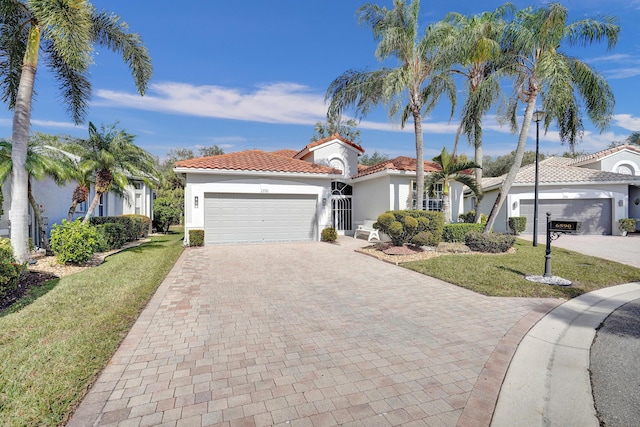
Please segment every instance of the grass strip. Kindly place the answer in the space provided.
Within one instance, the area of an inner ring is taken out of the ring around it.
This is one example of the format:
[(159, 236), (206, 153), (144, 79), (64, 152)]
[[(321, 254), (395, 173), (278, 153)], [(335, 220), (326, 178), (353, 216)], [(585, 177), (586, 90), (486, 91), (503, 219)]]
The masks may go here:
[(400, 264), (404, 267), (442, 280), (488, 296), (517, 297), (545, 297), (572, 298), (586, 292), (619, 284), (640, 281), (640, 269), (611, 261), (585, 255), (560, 248), (552, 248), (552, 274), (571, 281), (573, 286), (564, 287), (542, 284), (528, 281), (524, 277), (528, 275), (543, 275), (546, 249), (544, 244), (535, 247), (528, 241), (517, 239), (515, 245), (516, 253), (495, 255), (472, 254), (449, 256), (442, 256), (426, 260), (411, 262)]
[(57, 426), (65, 422), (88, 388), (105, 365), (182, 252), (182, 233), (153, 237), (149, 242), (111, 256), (100, 266), (56, 280), (55, 287), (19, 311), (0, 318), (0, 426)]

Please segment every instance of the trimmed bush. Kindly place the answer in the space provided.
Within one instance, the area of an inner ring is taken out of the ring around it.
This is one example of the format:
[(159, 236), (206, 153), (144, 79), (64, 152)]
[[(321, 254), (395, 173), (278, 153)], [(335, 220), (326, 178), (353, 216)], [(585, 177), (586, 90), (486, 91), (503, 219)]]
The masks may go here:
[(520, 217), (509, 217), (508, 220), (508, 225), (511, 230), (512, 230), (513, 234), (518, 235), (526, 229), (526, 217), (518, 216)]
[(338, 234), (336, 229), (332, 227), (328, 227), (324, 229), (323, 229), (321, 233), (321, 240), (325, 242), (333, 242), (337, 240)]
[(146, 237), (148, 235), (149, 227), (151, 220), (147, 217), (143, 215), (131, 214), (126, 215), (99, 217), (91, 217), (91, 224), (98, 225), (109, 223), (113, 223), (120, 224), (124, 227), (125, 241), (134, 241), (142, 237)]
[(103, 242), (97, 250), (103, 251), (121, 248), (126, 243), (125, 236), (125, 227), (120, 223), (107, 223), (95, 226), (103, 240)]
[(484, 229), (484, 225), (476, 223), (454, 223), (450, 224), (445, 224), (443, 230), (442, 241), (446, 242), (457, 243), (464, 243), (466, 234), (470, 232), (476, 232), (481, 233)]
[(60, 264), (82, 264), (89, 261), (99, 245), (100, 237), (96, 227), (90, 224), (83, 224), (80, 219), (70, 222), (63, 218), (62, 224), (54, 224), (51, 233), (50, 243), (56, 258)]
[(183, 201), (180, 199), (165, 197), (160, 197), (155, 199), (153, 208), (154, 216), (154, 225), (157, 230), (161, 232), (168, 233), (170, 226), (175, 224), (179, 224), (182, 216), (182, 211)]
[(147, 237), (149, 233), (151, 223), (151, 219), (145, 215), (135, 214), (126, 214), (121, 217), (129, 218), (133, 221), (136, 226), (137, 230), (137, 236), (134, 240)]
[(204, 246), (204, 230), (200, 229), (192, 229), (194, 230), (189, 230), (189, 246), (193, 247), (196, 246)]
[(378, 217), (374, 227), (388, 235), (391, 239), (393, 244), (397, 246), (412, 242), (414, 237), (419, 233), (426, 232), (431, 235), (428, 239), (426, 234), (421, 236), (423, 242), (427, 238), (426, 246), (435, 246), (441, 241), (444, 222), (442, 212), (415, 210), (398, 210), (385, 212)]
[[(476, 211), (474, 210), (470, 210), (470, 211), (459, 215), (458, 218), (459, 222), (468, 223), (475, 223), (475, 219)], [(484, 213), (480, 213), (480, 224), (486, 224), (488, 217)]]
[(492, 253), (503, 253), (510, 249), (515, 244), (515, 236), (501, 233), (491, 233), (487, 234), (476, 232), (468, 232), (465, 237), (465, 243), (472, 251)]
[(427, 231), (423, 231), (419, 232), (412, 238), (411, 243), (417, 246), (432, 246), (432, 244), (433, 238), (431, 233)]
[(6, 238), (0, 238), (0, 299), (1, 299), (17, 287), (19, 275), (22, 270), (22, 266), (16, 264), (10, 239)]
[(631, 233), (636, 231), (637, 224), (637, 220), (634, 218), (624, 218), (618, 220), (618, 225), (621, 232), (626, 231), (627, 233)]

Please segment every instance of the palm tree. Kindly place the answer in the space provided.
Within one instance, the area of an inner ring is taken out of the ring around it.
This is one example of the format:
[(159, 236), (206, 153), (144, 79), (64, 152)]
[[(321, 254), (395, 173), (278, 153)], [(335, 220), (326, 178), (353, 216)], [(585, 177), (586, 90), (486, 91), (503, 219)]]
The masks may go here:
[(426, 192), (434, 197), (438, 183), (442, 185), (442, 210), (445, 223), (451, 223), (450, 202), (449, 195), (451, 182), (458, 182), (468, 187), (475, 195), (477, 200), (482, 199), (482, 193), (477, 181), (472, 175), (466, 174), (464, 172), (472, 169), (476, 169), (480, 167), (478, 164), (472, 161), (458, 161), (443, 147), (441, 154), (432, 159), (440, 166), (440, 170), (430, 173), (426, 180)]
[(62, 95), (75, 122), (80, 123), (84, 118), (91, 93), (91, 86), (88, 79), (88, 68), (91, 63), (93, 46), (97, 44), (119, 53), (131, 69), (135, 83), (140, 94), (144, 94), (152, 69), (149, 56), (138, 35), (128, 31), (128, 25), (115, 16), (104, 11), (97, 12), (89, 1), (70, 0), (50, 1), (20, 0), (0, 0), (0, 86), (2, 90), (2, 98), (14, 111), (12, 135), (12, 161), (11, 240), (17, 261), (22, 262), (28, 259), (28, 208), (26, 195), (28, 190), (28, 178), (25, 166), (29, 136), (31, 108), (35, 79), (40, 53), (46, 60), (46, 64), (60, 83)]
[(95, 195), (83, 221), (84, 223), (88, 222), (102, 195), (114, 189), (124, 196), (124, 190), (130, 182), (130, 177), (142, 178), (148, 185), (152, 184), (148, 178), (155, 173), (154, 164), (154, 158), (149, 153), (133, 144), (134, 136), (122, 130), (118, 130), (113, 126), (107, 128), (103, 125), (99, 132), (94, 124), (89, 122), (89, 139), (75, 142), (82, 147), (81, 159), (78, 168), (82, 174), (91, 171), (95, 176)]
[(462, 110), (460, 126), (457, 133), (452, 154), (455, 158), (460, 133), (464, 132), (475, 151), (474, 160), (480, 167), (475, 169), (476, 180), (479, 184), (482, 179), (482, 118), (490, 110), (492, 106), (502, 98), (502, 91), (500, 86), (501, 68), (500, 64), (501, 54), (500, 40), (507, 23), (502, 18), (513, 10), (513, 6), (509, 2), (492, 12), (486, 12), (470, 17), (454, 12), (449, 14), (444, 19), (456, 27), (458, 42), (453, 45), (453, 49), (457, 65), (452, 68), (452, 72), (463, 77), (466, 88), (467, 97)]
[[(33, 195), (31, 178), (41, 181), (47, 177), (51, 177), (57, 185), (61, 186), (68, 182), (70, 175), (70, 171), (61, 160), (57, 150), (47, 146), (30, 141), (27, 151), (27, 158), (25, 164), (25, 168), (28, 178), (28, 189), (27, 200), (32, 209), (38, 229), (46, 249), (49, 250), (48, 240), (39, 206)], [(12, 151), (12, 144), (6, 141), (0, 141), (0, 183), (4, 182), (11, 173), (13, 168)]]
[(574, 45), (588, 45), (598, 41), (607, 40), (609, 49), (613, 47), (617, 41), (619, 29), (612, 18), (597, 19), (584, 19), (567, 24), (567, 8), (557, 3), (553, 3), (543, 8), (530, 7), (519, 11), (506, 28), (503, 49), (510, 58), (514, 80), (514, 93), (507, 112), (515, 129), (519, 100), (526, 104), (514, 159), (514, 164), (505, 178), (485, 226), (485, 233), (489, 232), (493, 226), (498, 213), (520, 169), (530, 125), (539, 95), (542, 107), (545, 112), (544, 126), (546, 131), (553, 120), (557, 122), (561, 141), (572, 146), (577, 142), (582, 132), (581, 100), (590, 119), (602, 132), (613, 117), (614, 96), (604, 77), (580, 60), (562, 53), (561, 48), (563, 44)]
[(357, 11), (360, 23), (365, 23), (371, 27), (375, 39), (379, 42), (375, 54), (378, 60), (383, 61), (393, 57), (397, 59), (399, 65), (395, 68), (384, 67), (373, 71), (348, 70), (331, 82), (324, 100), (330, 100), (327, 117), (339, 116), (345, 108), (355, 106), (356, 116), (363, 117), (375, 106), (381, 103), (389, 106), (389, 116), (394, 117), (400, 112), (401, 127), (404, 127), (409, 117), (413, 119), (415, 133), (417, 196), (418, 209), (422, 207), (424, 192), (424, 175), (422, 117), (433, 109), (442, 94), (446, 92), (452, 103), (452, 115), (455, 105), (455, 88), (453, 82), (447, 74), (441, 71), (449, 68), (450, 63), (442, 46), (452, 41), (453, 27), (442, 23), (429, 26), (421, 38), (419, 31), (418, 21), (419, 9), (419, 0), (412, 0), (408, 6), (405, 0), (394, 0), (394, 6), (391, 10), (370, 4), (365, 4)]

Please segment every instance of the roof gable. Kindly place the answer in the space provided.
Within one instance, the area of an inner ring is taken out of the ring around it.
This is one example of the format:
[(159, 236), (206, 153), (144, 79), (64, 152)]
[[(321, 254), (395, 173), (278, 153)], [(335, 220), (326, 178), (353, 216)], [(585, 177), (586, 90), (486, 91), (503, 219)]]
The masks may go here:
[[(402, 171), (411, 171), (415, 172), (417, 164), (416, 159), (414, 158), (404, 156), (400, 156), (393, 159), (381, 162), (377, 164), (364, 168), (358, 168), (358, 173), (351, 178), (358, 178), (364, 176), (375, 174), (375, 173), (387, 170)], [(430, 161), (424, 161), (424, 172), (430, 172), (439, 171), (440, 167), (437, 163)]]
[(597, 162), (613, 155), (622, 151), (629, 151), (636, 154), (640, 155), (640, 147), (632, 145), (626, 144), (606, 149), (599, 152), (581, 156), (575, 159), (570, 165), (577, 166), (581, 166)]
[(222, 170), (272, 172), (299, 173), (324, 174), (341, 174), (341, 172), (333, 168), (327, 166), (315, 164), (302, 160), (287, 157), (279, 154), (269, 153), (259, 150), (248, 150), (244, 151), (207, 157), (196, 158), (179, 161), (175, 163), (175, 168), (207, 170)]
[(328, 137), (312, 142), (308, 144), (294, 156), (297, 158), (302, 158), (309, 153), (329, 144), (333, 143), (338, 142), (355, 151), (359, 154), (364, 154), (364, 149), (358, 145), (344, 138), (337, 133), (336, 133)]

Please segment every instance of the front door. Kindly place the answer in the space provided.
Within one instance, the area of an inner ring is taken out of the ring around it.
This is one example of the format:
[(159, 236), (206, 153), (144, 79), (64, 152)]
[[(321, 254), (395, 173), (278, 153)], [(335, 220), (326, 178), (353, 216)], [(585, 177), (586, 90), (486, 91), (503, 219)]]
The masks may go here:
[(340, 235), (351, 234), (353, 233), (352, 205), (352, 187), (349, 185), (339, 181), (334, 181), (332, 184), (331, 207), (332, 225)]

